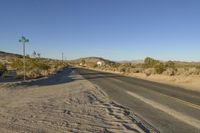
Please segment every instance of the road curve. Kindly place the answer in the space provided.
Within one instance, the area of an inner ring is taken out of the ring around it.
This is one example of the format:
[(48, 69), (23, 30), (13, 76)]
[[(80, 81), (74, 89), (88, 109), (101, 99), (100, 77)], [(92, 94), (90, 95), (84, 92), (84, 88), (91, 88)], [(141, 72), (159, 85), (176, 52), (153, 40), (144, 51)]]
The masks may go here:
[(200, 93), (198, 92), (191, 91), (176, 87), (164, 84), (134, 78), (123, 76), (116, 74), (101, 72), (80, 68), (76, 68), (75, 70), (86, 79), (102, 88), (106, 92), (110, 98), (123, 105), (130, 108), (134, 112), (149, 123), (155, 127), (161, 132), (168, 133), (200, 133)]

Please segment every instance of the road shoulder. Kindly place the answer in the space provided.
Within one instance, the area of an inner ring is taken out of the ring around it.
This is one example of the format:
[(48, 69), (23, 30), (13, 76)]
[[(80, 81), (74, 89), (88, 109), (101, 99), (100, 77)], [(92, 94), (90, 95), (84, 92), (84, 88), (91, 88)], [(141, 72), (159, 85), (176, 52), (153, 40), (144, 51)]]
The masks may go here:
[(154, 132), (154, 130), (146, 127), (145, 123), (132, 113), (126, 108), (110, 100), (106, 94), (97, 86), (94, 85), (76, 73), (72, 71), (71, 75), (62, 78), (70, 78), (69, 82), (59, 84), (39, 86), (20, 86), (9, 88), (4, 88), (0, 89), (0, 107), (1, 105), (0, 114), (0, 131), (12, 131), (13, 133), (24, 132), (47, 132), (51, 133), (58, 132), (137, 132), (147, 132), (149, 131)]

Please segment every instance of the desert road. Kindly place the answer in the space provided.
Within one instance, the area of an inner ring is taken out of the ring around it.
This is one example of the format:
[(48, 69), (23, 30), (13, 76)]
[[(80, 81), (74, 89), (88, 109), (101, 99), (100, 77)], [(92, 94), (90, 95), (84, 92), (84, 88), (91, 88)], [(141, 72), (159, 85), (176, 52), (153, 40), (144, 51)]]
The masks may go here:
[(93, 83), (97, 85), (106, 92), (111, 99), (114, 100), (120, 104), (125, 106), (129, 108), (139, 116), (155, 127), (161, 132), (168, 133), (200, 133), (200, 93), (191, 91), (176, 87), (168, 85), (147, 81), (135, 78), (127, 77), (116, 74), (112, 74), (79, 68), (75, 68), (75, 72), (76, 71), (86, 79)]

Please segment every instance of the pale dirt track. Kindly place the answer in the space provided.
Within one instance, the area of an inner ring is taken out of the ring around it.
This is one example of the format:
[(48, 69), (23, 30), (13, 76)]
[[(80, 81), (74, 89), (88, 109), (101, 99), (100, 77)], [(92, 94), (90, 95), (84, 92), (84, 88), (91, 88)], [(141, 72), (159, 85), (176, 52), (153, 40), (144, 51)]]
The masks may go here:
[(143, 132), (136, 120), (135, 121), (136, 116), (134, 116), (125, 108), (109, 100), (108, 96), (97, 87), (77, 74), (68, 70), (64, 70), (64, 71), (57, 75), (48, 79), (41, 80), (34, 82), (20, 84), (7, 87), (0, 86), (0, 133), (53, 133), (76, 132), (115, 132), (119, 133), (128, 132)]

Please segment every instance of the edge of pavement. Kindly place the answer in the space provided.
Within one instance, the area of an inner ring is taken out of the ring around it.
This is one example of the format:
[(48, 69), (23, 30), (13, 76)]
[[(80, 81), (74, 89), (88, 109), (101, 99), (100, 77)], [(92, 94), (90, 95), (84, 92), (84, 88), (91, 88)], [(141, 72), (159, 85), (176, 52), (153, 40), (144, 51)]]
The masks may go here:
[[(83, 79), (88, 81), (88, 82), (94, 86), (94, 88), (98, 90), (99, 92), (108, 97), (113, 104), (117, 107), (119, 107), (125, 110), (126, 116), (145, 132), (148, 133), (160, 133), (160, 131), (154, 127), (154, 126), (150, 124), (137, 114), (133, 112), (127, 107), (124, 106), (109, 98), (107, 95), (101, 88), (101, 87), (97, 85), (92, 83), (88, 80), (83, 77)], [(59, 73), (58, 71), (57, 73), (53, 75), (48, 75), (50, 76), (34, 79), (32, 79), (24, 81), (19, 81), (4, 83), (0, 83), (0, 87), (2, 86), (7, 88), (12, 87), (19, 84), (24, 83), (29, 83), (31, 82), (40, 80), (49, 78), (55, 76), (56, 74), (60, 74)], [(70, 67), (66, 68), (62, 69), (64, 70), (59, 70), (62, 71), (67, 69), (67, 73), (68, 75), (72, 72), (77, 68), (83, 68), (81, 67)], [(92, 70), (94, 69), (89, 69)], [(78, 74), (80, 75), (79, 72)], [(85, 69), (87, 69), (86, 67)]]
[[(124, 106), (113, 100), (109, 98), (112, 103), (116, 106), (121, 108), (125, 110), (127, 112), (125, 112), (127, 117), (128, 117), (139, 127), (145, 132), (148, 133), (160, 133), (160, 131), (155, 127), (149, 123), (143, 118), (129, 109), (129, 108)], [(92, 84), (98, 91), (104, 95), (106, 95), (108, 97), (106, 92), (103, 91), (103, 89), (101, 89), (101, 87), (95, 84), (94, 84), (88, 80), (83, 77), (86, 80)], [(80, 67), (76, 67), (74, 68), (78, 68)], [(78, 74), (80, 75), (79, 72)], [(81, 66), (80, 68), (82, 68)]]

